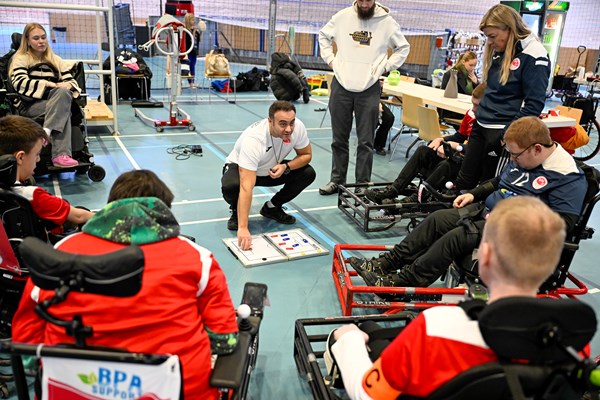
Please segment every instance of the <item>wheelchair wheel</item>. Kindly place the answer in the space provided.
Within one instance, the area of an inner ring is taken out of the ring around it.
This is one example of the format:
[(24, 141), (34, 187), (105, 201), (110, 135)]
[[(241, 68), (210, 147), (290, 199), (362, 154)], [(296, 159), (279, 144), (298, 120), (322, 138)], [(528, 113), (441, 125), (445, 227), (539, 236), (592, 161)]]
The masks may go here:
[(88, 177), (94, 182), (98, 182), (102, 181), (105, 177), (106, 176), (106, 172), (103, 167), (102, 167), (98, 165), (94, 165), (88, 168), (90, 169), (86, 172), (88, 173)]
[(589, 160), (595, 156), (599, 152), (600, 148), (600, 125), (596, 119), (592, 119), (585, 127), (589, 137), (589, 143), (575, 150), (573, 157), (578, 160), (585, 161)]

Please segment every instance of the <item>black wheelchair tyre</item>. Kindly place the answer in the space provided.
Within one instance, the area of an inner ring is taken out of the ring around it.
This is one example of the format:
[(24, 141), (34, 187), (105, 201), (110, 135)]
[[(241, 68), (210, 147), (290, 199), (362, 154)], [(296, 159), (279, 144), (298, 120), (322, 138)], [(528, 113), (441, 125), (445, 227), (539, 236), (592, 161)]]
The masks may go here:
[(87, 172), (88, 173), (88, 177), (94, 182), (98, 182), (102, 181), (105, 177), (106, 176), (106, 172), (103, 167), (102, 167), (98, 165), (92, 165)]
[(573, 157), (578, 160), (582, 161), (586, 161), (591, 159), (599, 153), (600, 147), (600, 125), (595, 118), (588, 122), (587, 126), (584, 126), (590, 138), (588, 144), (585, 145), (575, 150)]

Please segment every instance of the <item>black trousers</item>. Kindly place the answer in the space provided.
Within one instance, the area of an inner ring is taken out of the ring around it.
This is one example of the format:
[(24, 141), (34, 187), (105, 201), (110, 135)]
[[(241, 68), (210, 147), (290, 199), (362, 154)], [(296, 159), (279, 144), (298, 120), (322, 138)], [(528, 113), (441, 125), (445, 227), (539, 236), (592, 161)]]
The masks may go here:
[[(283, 187), (275, 194), (271, 200), (272, 204), (279, 207), (295, 198), (316, 179), (316, 175), (315, 171), (309, 164), (301, 168), (293, 170), (274, 180), (269, 176), (257, 176), (255, 186), (271, 187), (283, 185)], [(223, 168), (223, 175), (221, 181), (223, 198), (230, 206), (232, 210), (236, 210), (240, 191), (240, 181), (238, 165), (234, 163), (226, 164)]]
[(393, 112), (389, 108), (386, 104), (382, 103), (382, 110), (381, 123), (379, 124), (375, 133), (374, 144), (374, 149), (384, 149), (386, 146), (389, 133), (390, 130), (393, 126), (395, 119)]
[[(501, 141), (504, 129), (492, 129), (486, 128), (474, 123), (472, 131), (461, 168), (455, 183), (455, 186), (460, 189), (467, 190), (473, 188), (481, 181), (491, 177), (482, 177), (482, 171), (487, 170), (496, 170), (495, 166), (489, 163), (497, 163), (502, 152)], [(487, 156), (492, 151), (496, 156)]]
[(400, 194), (414, 178), (420, 173), (425, 177), (427, 182), (433, 187), (437, 189), (443, 189), (446, 182), (455, 178), (460, 168), (460, 165), (450, 160), (446, 160), (439, 157), (434, 150), (426, 146), (419, 146), (410, 158), (392, 185)]
[(444, 272), (454, 260), (460, 261), (466, 256), (472, 253), (479, 244), (485, 220), (480, 217), (483, 206), (479, 203), (468, 205), (468, 209), (479, 214), (472, 219), (477, 232), (472, 233), (464, 226), (459, 223), (461, 216), (458, 209), (446, 209), (437, 211), (431, 214), (422, 222), (403, 240), (393, 248), (390, 254), (395, 266), (399, 269), (397, 279), (394, 279), (396, 286), (427, 287), (436, 281)]

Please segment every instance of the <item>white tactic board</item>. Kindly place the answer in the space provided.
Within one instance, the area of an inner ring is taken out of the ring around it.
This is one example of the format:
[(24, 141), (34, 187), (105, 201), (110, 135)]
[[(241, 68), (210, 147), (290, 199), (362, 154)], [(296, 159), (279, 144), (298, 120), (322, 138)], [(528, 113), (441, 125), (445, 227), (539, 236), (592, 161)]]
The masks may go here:
[(243, 251), (238, 245), (237, 238), (231, 238), (223, 239), (225, 244), (238, 260), (245, 266), (254, 266), (292, 260), (300, 258), (310, 257), (329, 254), (328, 250), (301, 229), (293, 229), (291, 230), (281, 231), (252, 236), (252, 246), (250, 250)]

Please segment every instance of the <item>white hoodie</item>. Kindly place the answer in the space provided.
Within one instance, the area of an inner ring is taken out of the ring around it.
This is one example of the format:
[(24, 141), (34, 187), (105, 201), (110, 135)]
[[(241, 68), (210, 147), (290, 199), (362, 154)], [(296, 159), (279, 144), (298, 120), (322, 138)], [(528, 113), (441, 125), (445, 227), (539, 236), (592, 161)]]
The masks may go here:
[[(372, 86), (378, 80), (382, 73), (399, 68), (404, 62), (409, 53), (410, 46), (401, 32), (398, 24), (389, 13), (389, 9), (376, 2), (374, 17), (367, 20), (358, 19), (357, 4), (355, 0), (353, 5), (338, 12), (331, 19), (319, 32), (319, 44), (322, 58), (328, 64), (334, 61), (332, 65), (336, 79), (346, 90), (354, 92), (361, 92)], [(391, 48), (393, 52), (388, 60), (387, 56), (387, 48)], [(336, 43), (337, 51), (334, 56), (332, 42)]]

